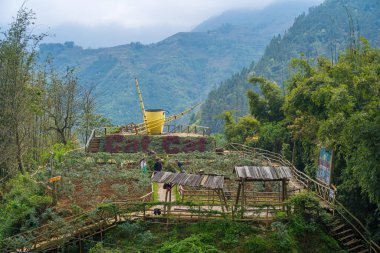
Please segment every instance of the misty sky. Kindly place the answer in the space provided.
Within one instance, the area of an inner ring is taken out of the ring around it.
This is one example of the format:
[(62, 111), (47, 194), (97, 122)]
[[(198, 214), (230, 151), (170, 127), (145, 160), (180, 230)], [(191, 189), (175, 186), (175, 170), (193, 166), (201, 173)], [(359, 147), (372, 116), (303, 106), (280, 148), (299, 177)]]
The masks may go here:
[[(80, 46), (96, 48), (124, 44), (134, 41), (140, 41), (146, 44), (159, 41), (177, 32), (184, 31), (189, 31), (197, 25), (212, 16), (216, 16), (227, 10), (248, 8), (259, 9), (276, 2), (285, 2), (290, 0), (181, 0), (0, 0), (0, 26), (3, 30), (11, 21), (24, 1), (26, 6), (36, 13), (37, 20), (35, 32), (48, 32), (51, 36), (43, 42), (56, 42), (73, 41)], [(323, 0), (299, 0), (313, 5)]]

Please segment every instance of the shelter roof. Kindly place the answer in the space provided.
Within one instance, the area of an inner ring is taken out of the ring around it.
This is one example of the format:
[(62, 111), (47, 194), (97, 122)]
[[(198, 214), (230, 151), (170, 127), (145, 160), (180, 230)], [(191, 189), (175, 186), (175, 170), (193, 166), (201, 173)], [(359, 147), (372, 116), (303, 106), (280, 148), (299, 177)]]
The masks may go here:
[(179, 185), (195, 187), (203, 187), (213, 189), (222, 189), (224, 184), (224, 176), (198, 174), (176, 173), (159, 171), (152, 178), (152, 182), (177, 184)]
[(240, 179), (263, 181), (277, 180), (288, 179), (292, 177), (292, 174), (290, 168), (288, 167), (281, 166), (281, 167), (255, 166), (236, 166), (234, 170), (235, 170), (236, 176)]

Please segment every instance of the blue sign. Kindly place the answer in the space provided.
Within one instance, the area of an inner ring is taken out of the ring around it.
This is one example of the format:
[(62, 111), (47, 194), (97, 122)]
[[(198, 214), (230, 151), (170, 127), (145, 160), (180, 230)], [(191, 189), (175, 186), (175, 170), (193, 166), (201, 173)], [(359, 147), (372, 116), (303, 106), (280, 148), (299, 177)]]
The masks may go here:
[(332, 167), (332, 161), (333, 153), (332, 151), (325, 148), (321, 148), (320, 151), (318, 162), (316, 177), (318, 180), (326, 184), (326, 185), (330, 185), (331, 181)]

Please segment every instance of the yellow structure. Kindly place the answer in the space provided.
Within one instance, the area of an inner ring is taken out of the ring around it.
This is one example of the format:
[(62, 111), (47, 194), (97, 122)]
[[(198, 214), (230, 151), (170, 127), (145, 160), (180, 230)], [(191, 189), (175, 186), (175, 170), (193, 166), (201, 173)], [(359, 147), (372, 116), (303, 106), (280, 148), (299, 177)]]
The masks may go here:
[(165, 111), (161, 109), (150, 109), (146, 110), (145, 109), (145, 113), (147, 128), (148, 133), (152, 135), (159, 135), (163, 133), (164, 126), (165, 122)]
[(164, 124), (177, 119), (181, 117), (194, 109), (198, 104), (178, 114), (170, 116), (167, 118), (165, 118), (165, 110), (161, 109), (151, 109), (145, 110), (145, 109), (142, 97), (137, 78), (135, 78), (135, 83), (138, 94), (140, 104), (142, 112), (144, 119), (144, 123), (134, 124), (129, 125), (128, 127), (137, 134), (159, 135), (163, 134)]

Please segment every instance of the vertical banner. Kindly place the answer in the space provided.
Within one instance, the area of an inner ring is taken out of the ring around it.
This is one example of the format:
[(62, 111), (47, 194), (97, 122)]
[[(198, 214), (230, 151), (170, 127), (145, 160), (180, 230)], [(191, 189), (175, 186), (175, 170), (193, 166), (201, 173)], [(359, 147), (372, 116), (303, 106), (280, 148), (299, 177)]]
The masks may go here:
[(318, 162), (316, 177), (319, 181), (327, 185), (330, 185), (331, 181), (332, 169), (332, 164), (333, 154), (332, 150), (329, 150), (325, 148), (321, 148), (320, 150)]

